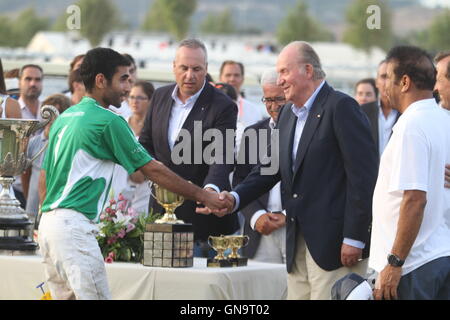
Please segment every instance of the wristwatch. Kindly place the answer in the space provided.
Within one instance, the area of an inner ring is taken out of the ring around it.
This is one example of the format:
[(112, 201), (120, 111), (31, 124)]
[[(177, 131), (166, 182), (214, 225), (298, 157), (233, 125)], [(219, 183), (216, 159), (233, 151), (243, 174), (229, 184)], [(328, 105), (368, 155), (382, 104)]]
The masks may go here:
[(388, 263), (390, 265), (396, 267), (400, 267), (404, 265), (405, 260), (401, 260), (399, 257), (394, 254), (389, 253), (387, 257)]

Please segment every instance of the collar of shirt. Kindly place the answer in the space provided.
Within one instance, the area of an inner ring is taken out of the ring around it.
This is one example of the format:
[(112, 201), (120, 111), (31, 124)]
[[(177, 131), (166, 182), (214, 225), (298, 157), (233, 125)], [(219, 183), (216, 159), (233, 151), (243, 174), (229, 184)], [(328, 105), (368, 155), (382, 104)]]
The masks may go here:
[(269, 126), (272, 131), (276, 126), (276, 123), (272, 117), (271, 117), (269, 122)]
[(424, 99), (416, 101), (409, 105), (407, 109), (403, 112), (403, 116), (404, 115), (408, 113), (414, 112), (414, 110), (417, 110), (428, 107), (433, 107), (437, 106), (437, 104), (434, 98), (429, 98), (431, 99)]
[(323, 80), (313, 93), (308, 99), (305, 103), (304, 106), (299, 107), (294, 104), (291, 105), (291, 109), (294, 114), (299, 118), (301, 118), (308, 114), (318, 94), (322, 88), (325, 83), (325, 80)]
[(171, 95), (172, 99), (175, 101), (177, 106), (186, 107), (191, 107), (193, 106), (203, 90), (205, 86), (206, 82), (206, 80), (205, 80), (201, 89), (196, 93), (188, 98), (184, 104), (180, 99), (179, 99), (177, 94), (178, 92), (179, 87), (180, 86), (176, 85)]
[[(24, 119), (36, 119), (40, 120), (42, 119), (41, 116), (40, 111), (37, 112), (37, 116), (36, 117), (33, 115), (23, 99), (24, 98), (19, 97), (18, 102), (20, 106), (23, 120)], [(42, 103), (39, 99), (39, 110), (42, 105)]]
[(99, 103), (93, 98), (88, 96), (84, 96), (80, 102), (79, 103), (79, 104), (86, 103), (90, 103), (94, 104), (99, 107), (101, 107)]

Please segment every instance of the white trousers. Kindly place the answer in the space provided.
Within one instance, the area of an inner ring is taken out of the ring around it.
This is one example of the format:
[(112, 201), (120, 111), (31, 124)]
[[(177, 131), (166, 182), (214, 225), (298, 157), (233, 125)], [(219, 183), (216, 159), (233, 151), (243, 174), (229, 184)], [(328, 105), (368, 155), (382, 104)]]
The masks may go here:
[(96, 237), (99, 228), (81, 213), (70, 209), (55, 209), (55, 210), (43, 213), (39, 227), (38, 241), (44, 264), (46, 281), (53, 299), (68, 299), (89, 300), (112, 299), (107, 280), (105, 265)]
[(364, 259), (351, 268), (344, 267), (331, 271), (326, 271), (318, 266), (313, 259), (306, 245), (303, 235), (299, 235), (297, 241), (294, 263), (291, 273), (288, 273), (288, 300), (331, 300), (331, 289), (335, 282), (349, 273), (353, 272), (365, 277), (367, 271), (368, 259)]
[(286, 226), (273, 231), (270, 235), (261, 235), (260, 241), (256, 253), (252, 260), (263, 262), (271, 263), (275, 263), (286, 264)]

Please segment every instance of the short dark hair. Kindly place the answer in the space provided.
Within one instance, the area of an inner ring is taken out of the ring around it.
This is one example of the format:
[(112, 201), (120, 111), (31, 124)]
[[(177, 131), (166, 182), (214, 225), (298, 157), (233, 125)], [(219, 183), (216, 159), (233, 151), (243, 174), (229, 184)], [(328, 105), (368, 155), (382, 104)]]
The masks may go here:
[(378, 87), (377, 89), (375, 79), (371, 78), (366, 78), (358, 81), (355, 85), (355, 92), (357, 88), (360, 84), (368, 84), (372, 86), (374, 90), (375, 96), (377, 99), (378, 97)]
[(215, 87), (224, 93), (231, 99), (234, 101), (236, 101), (238, 97), (237, 93), (234, 87), (226, 83), (217, 83), (216, 82)]
[(68, 78), (68, 84), (70, 92), (72, 93), (74, 92), (73, 83), (75, 82), (79, 83), (83, 83), (83, 79), (81, 78), (81, 74), (79, 69), (75, 69), (71, 71)]
[(129, 60), (132, 65), (136, 66), (136, 64), (135, 60), (131, 55), (127, 53), (123, 53), (122, 55)]
[(398, 82), (402, 76), (407, 75), (419, 90), (428, 90), (432, 91), (434, 88), (436, 80), (436, 71), (430, 55), (424, 50), (420, 48), (412, 46), (398, 46), (391, 49), (388, 53), (386, 58), (387, 62), (395, 61), (397, 64), (394, 69), (395, 80)]
[(19, 79), (21, 79), (23, 75), (24, 70), (28, 68), (35, 68), (39, 70), (40, 70), (40, 71), (43, 76), (43, 71), (42, 67), (36, 64), (27, 64), (25, 65), (20, 68), (19, 75)]
[(222, 75), (224, 67), (227, 65), (238, 65), (240, 68), (242, 76), (244, 76), (244, 65), (240, 62), (239, 62), (232, 60), (225, 60), (222, 64), (220, 68), (220, 75)]
[(129, 60), (122, 55), (115, 51), (109, 48), (99, 48), (101, 47), (89, 50), (83, 60), (83, 62), (80, 68), (80, 73), (87, 92), (91, 92), (95, 85), (95, 77), (99, 74), (103, 74), (109, 83), (110, 83), (119, 66), (130, 66), (131, 64)]
[(142, 88), (142, 89), (149, 99), (151, 99), (155, 89), (152, 83), (148, 81), (140, 80), (139, 80), (132, 86), (134, 87), (138, 87)]
[[(436, 63), (437, 63), (442, 60), (450, 56), (450, 51), (445, 51), (447, 52), (441, 52), (436, 55), (435, 59), (434, 59)], [(447, 67), (446, 78), (450, 80), (450, 59), (448, 63), (447, 62)]]

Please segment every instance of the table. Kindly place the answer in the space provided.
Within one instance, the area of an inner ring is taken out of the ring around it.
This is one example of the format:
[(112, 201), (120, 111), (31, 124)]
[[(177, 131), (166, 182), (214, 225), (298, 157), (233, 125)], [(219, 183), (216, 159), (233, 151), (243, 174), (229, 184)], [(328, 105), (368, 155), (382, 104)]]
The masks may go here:
[[(194, 258), (194, 266), (190, 268), (168, 268), (146, 267), (140, 264), (117, 262), (106, 264), (107, 275), (113, 299), (127, 300), (132, 299), (177, 300), (272, 300), (286, 299), (287, 290), (287, 274), (285, 265), (264, 263), (250, 261), (246, 267), (224, 268), (206, 268), (206, 258)], [(10, 299), (33, 300), (40, 299), (42, 292), (36, 286), (45, 281), (42, 260), (40, 256), (0, 256), (0, 299)]]

